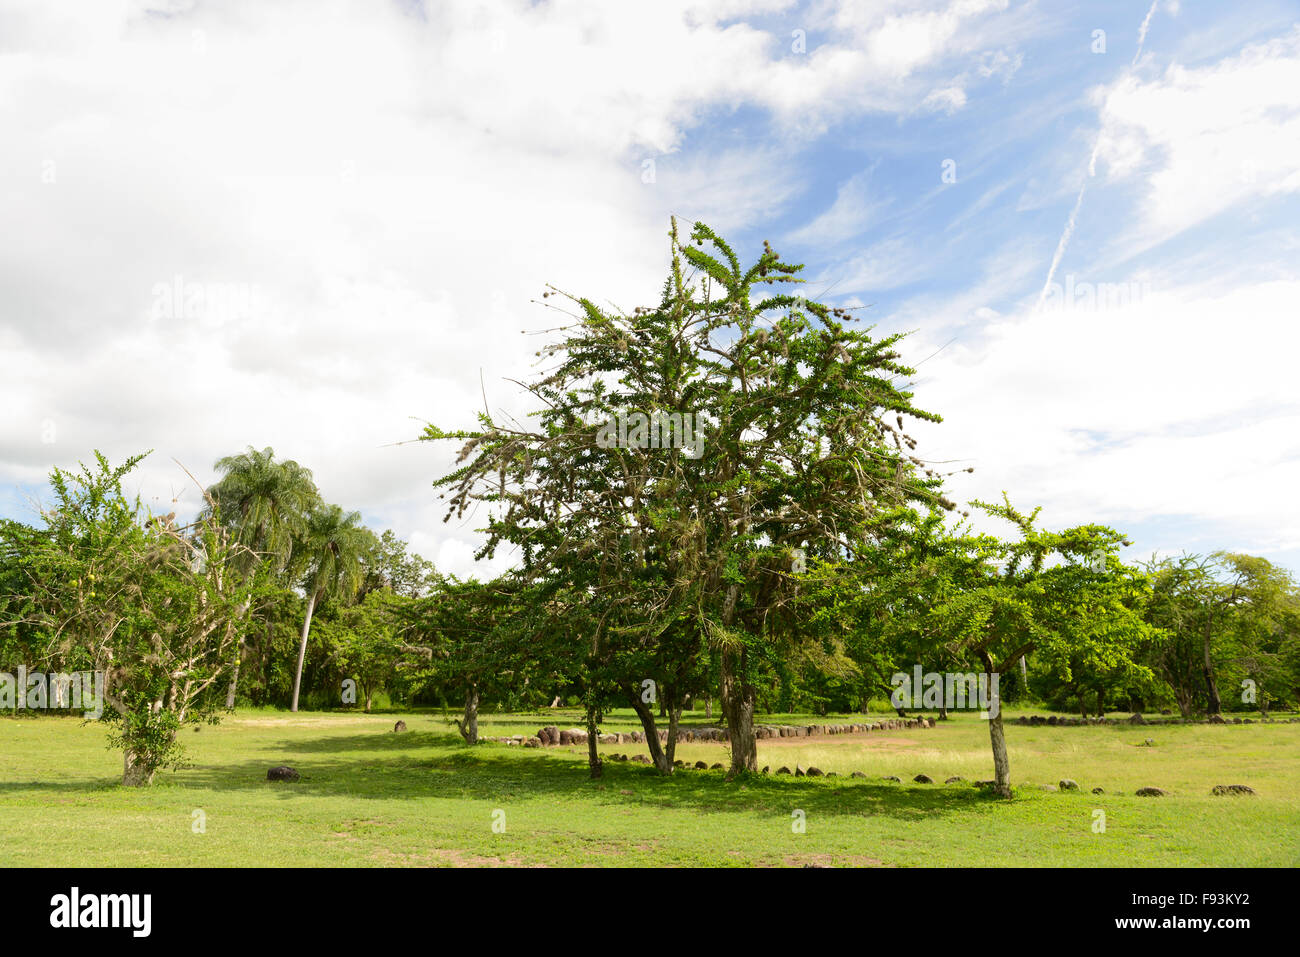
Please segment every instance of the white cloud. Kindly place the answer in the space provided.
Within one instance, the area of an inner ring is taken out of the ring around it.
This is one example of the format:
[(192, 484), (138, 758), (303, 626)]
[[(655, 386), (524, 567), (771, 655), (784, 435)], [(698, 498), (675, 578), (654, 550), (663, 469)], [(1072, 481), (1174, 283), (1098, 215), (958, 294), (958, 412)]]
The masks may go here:
[(861, 234), (873, 224), (873, 219), (887, 202), (871, 189), (872, 168), (853, 175), (838, 187), (835, 200), (830, 206), (805, 225), (789, 233), (786, 238), (795, 243), (823, 246), (842, 242)]
[(1245, 48), (1240, 54), (1199, 70), (1172, 64), (1161, 77), (1145, 81), (1132, 74), (1100, 93), (1102, 128), (1098, 154), (1112, 181), (1140, 176), (1139, 230), (1133, 241), (1149, 247), (1248, 200), (1300, 191), (1300, 31), (1298, 27), (1291, 34)]
[[(418, 434), (418, 417), (463, 427), (482, 406), (480, 371), (492, 409), (518, 410), (518, 389), (504, 380), (528, 374), (539, 339), (520, 332), (560, 324), (531, 300), (547, 282), (631, 306), (658, 293), (666, 265), (668, 212), (735, 230), (776, 216), (801, 194), (795, 157), (804, 138), (845, 115), (916, 107), (946, 61), (967, 51), (958, 28), (1002, 6), (956, 2), (835, 28), (812, 17), (807, 29), (823, 31), (806, 56), (792, 54), (787, 31), (764, 32), (744, 18), (789, 10), (789, 3), (530, 4), (517, 0), (380, 5), (339, 0), (207, 5), (117, 0), (77, 9), (32, 2), (0, 10), (0, 197), (5, 209), (0, 251), (6, 377), (0, 383), (0, 479), (38, 484), (53, 463), (68, 467), (100, 447), (115, 459), (151, 447), (157, 450), (138, 476), (146, 498), (164, 506), (187, 481), (170, 460), (174, 456), (209, 481), (212, 460), (253, 443), (313, 467), (326, 496), (392, 525), (450, 571), (468, 575), (475, 525), (444, 525), (429, 482), (452, 464), (453, 448), (389, 444)], [(153, 317), (155, 288), (178, 277), (188, 285), (256, 287), (262, 297), (255, 311)], [(777, 117), (778, 132), (755, 149), (690, 142), (702, 122), (745, 105)], [(657, 162), (655, 183), (641, 182), (645, 157)]]
[(931, 91), (922, 102), (922, 108), (937, 112), (943, 112), (950, 115), (965, 105), (967, 100), (965, 91), (960, 86), (951, 86)]
[[(920, 406), (945, 416), (943, 424), (916, 426), (924, 455), (976, 466), (976, 473), (954, 477), (954, 495), (996, 501), (1005, 488), (1019, 505), (1045, 505), (1045, 520), (1055, 526), (1101, 520), (1119, 525), (1172, 517), (1212, 525), (1277, 549), (1300, 546), (1300, 511), (1278, 507), (1278, 493), (1300, 483), (1300, 383), (1291, 370), (1300, 339), (1292, 321), (1300, 280), (1247, 285), (1223, 293), (1185, 288), (1155, 291), (1122, 308), (1026, 312), (990, 320), (924, 365), (916, 391)], [(1139, 542), (1139, 551), (1182, 547), (1182, 542)]]

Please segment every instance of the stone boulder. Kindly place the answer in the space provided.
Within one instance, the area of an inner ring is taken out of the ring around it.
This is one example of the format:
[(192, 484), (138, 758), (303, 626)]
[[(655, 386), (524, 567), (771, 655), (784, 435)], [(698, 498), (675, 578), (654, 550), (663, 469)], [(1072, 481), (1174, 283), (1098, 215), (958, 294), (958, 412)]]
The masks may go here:
[(914, 776), (913, 780), (915, 783), (926, 784), (930, 784), (934, 783), (933, 779), (923, 773)]
[(1151, 797), (1160, 797), (1167, 796), (1169, 792), (1158, 787), (1149, 786), (1139, 788), (1134, 792), (1136, 796)]
[(1246, 785), (1235, 784), (1233, 785), (1217, 785), (1212, 788), (1212, 795), (1219, 796), (1254, 796), (1256, 793), (1254, 789)]
[(1062, 779), (1059, 783), (1059, 789), (1062, 791), (1075, 791), (1079, 790), (1079, 786), (1077, 782), (1072, 779)]
[(807, 777), (816, 777), (823, 776), (823, 772), (815, 766), (811, 766), (805, 773)]
[(300, 773), (293, 768), (286, 766), (277, 766), (268, 770), (267, 775), (267, 781), (286, 781), (293, 782), (300, 780)]
[(407, 730), (407, 726), (404, 720), (398, 720), (395, 724), (393, 730), (395, 733), (400, 732), (404, 732)]

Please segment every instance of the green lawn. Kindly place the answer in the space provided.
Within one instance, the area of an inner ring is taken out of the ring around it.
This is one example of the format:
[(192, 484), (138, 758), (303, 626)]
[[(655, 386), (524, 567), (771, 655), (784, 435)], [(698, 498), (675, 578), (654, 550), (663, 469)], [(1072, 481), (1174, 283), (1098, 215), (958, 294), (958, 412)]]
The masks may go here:
[[(248, 710), (184, 736), (192, 767), (160, 774), (152, 788), (127, 790), (118, 786), (120, 755), (106, 748), (103, 729), (70, 717), (0, 718), (0, 864), (45, 866), (738, 865), (1151, 865), (1294, 866), (1300, 863), (1300, 724), (1068, 728), (1007, 726), (1016, 800), (998, 802), (967, 784), (913, 785), (912, 776), (991, 778), (986, 724), (964, 715), (935, 728), (759, 743), (760, 764), (817, 766), (839, 776), (815, 779), (771, 776), (733, 785), (718, 771), (685, 771), (665, 780), (638, 764), (610, 762), (602, 781), (588, 780), (584, 748), (525, 749), (497, 744), (466, 748), (441, 714), (299, 714)], [(572, 712), (484, 717), (483, 735), (533, 733), (540, 725), (579, 726), (580, 716)], [(692, 744), (677, 750), (686, 761), (727, 762), (721, 744)], [(295, 784), (268, 784), (265, 770), (280, 763), (297, 767), (304, 777)], [(1213, 784), (1254, 786), (1257, 798), (1211, 797)], [(638, 728), (629, 711), (604, 722), (606, 732)], [(1134, 789), (1151, 784), (1174, 792), (1166, 798), (1135, 798)], [(1079, 781), (1079, 793), (1044, 791), (1065, 776)], [(804, 811), (806, 832), (792, 832), (793, 811)], [(642, 745), (601, 746), (606, 752), (639, 753)], [(1093, 833), (1095, 810), (1105, 811), (1105, 833)], [(198, 810), (204, 815), (205, 834), (192, 831)], [(493, 832), (494, 812), (503, 812), (504, 832)], [(400, 716), (410, 731), (390, 733)]]

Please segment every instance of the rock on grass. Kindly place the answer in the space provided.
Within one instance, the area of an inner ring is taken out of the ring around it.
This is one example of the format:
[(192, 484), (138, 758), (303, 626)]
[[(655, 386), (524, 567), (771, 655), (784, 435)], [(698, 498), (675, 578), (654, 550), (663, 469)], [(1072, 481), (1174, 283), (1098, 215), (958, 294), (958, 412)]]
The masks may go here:
[(1212, 788), (1212, 794), (1216, 796), (1252, 796), (1256, 794), (1253, 788), (1246, 785), (1235, 784), (1233, 785), (1217, 785)]

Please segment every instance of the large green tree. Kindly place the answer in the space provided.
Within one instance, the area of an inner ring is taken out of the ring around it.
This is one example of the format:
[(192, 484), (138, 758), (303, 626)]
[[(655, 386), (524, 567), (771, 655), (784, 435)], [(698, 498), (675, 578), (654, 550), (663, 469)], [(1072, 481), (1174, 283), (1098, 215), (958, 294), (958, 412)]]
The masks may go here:
[(757, 770), (754, 724), (757, 663), (772, 654), (771, 613), (793, 586), (796, 553), (849, 561), (888, 529), (901, 507), (914, 500), (949, 509), (940, 480), (918, 457), (904, 418), (938, 420), (915, 407), (902, 383), (913, 373), (900, 360), (897, 335), (875, 340), (848, 311), (784, 293), (755, 294), (764, 286), (797, 282), (801, 266), (786, 263), (769, 247), (744, 270), (732, 248), (705, 225), (696, 223), (688, 243), (680, 243), (673, 222), (670, 274), (657, 304), (625, 312), (602, 308), (589, 298), (565, 295), (573, 318), (563, 337), (545, 350), (557, 367), (527, 386), (539, 405), (535, 429), (482, 416), (478, 432), (449, 432), (430, 426), (425, 439), (467, 438), (459, 468), (439, 482), (449, 488), (453, 513), (463, 514), (476, 500), (491, 504), (486, 555), (504, 542), (517, 546), (530, 573), (558, 578), (591, 609), (599, 634), (574, 637), (597, 646), (600, 658), (625, 662), (618, 681), (642, 719), (656, 764), (667, 770), (643, 690), (649, 680), (665, 690), (686, 685), (707, 651), (717, 656), (734, 772)]
[[(1028, 515), (1013, 507), (1005, 495), (1002, 504), (972, 502), (975, 507), (1012, 525), (1017, 537), (961, 534), (938, 540), (927, 565), (933, 576), (925, 630), (956, 660), (975, 659), (992, 686), (1030, 654), (1068, 681), (1072, 668), (1142, 671), (1135, 657), (1151, 633), (1141, 614), (1147, 586), (1144, 576), (1118, 561), (1118, 550), (1126, 541), (1121, 533), (1103, 525), (1086, 525), (1055, 532), (1037, 528), (1038, 508)], [(1010, 768), (1000, 699), (994, 690), (988, 716), (997, 794), (1011, 797)]]
[(115, 468), (97, 451), (95, 465), (72, 472), (55, 469), (50, 479), (55, 501), (45, 512), (46, 534), (26, 541), (22, 567), (28, 596), (22, 614), (43, 635), (43, 661), (66, 672), (87, 671), (102, 674), (110, 741), (124, 752), (123, 784), (149, 784), (158, 769), (179, 762), (182, 753), (176, 735), (186, 724), (215, 717), (219, 706), (218, 683), (227, 671), (254, 597), (246, 579), (236, 571), (246, 561), (246, 549), (234, 541), (215, 510), (186, 526), (176, 526), (172, 516), (154, 516), (122, 490), (122, 480), (144, 456), (135, 456)]
[(1265, 710), (1269, 700), (1281, 701), (1295, 693), (1297, 678), (1294, 664), (1300, 594), (1289, 573), (1264, 559), (1242, 554), (1219, 552), (1208, 555), (1187, 554), (1150, 561), (1145, 567), (1153, 585), (1147, 618), (1162, 634), (1150, 653), (1151, 664), (1168, 685), (1184, 717), (1198, 710), (1216, 716), (1224, 707), (1219, 685), (1225, 673), (1234, 681), (1248, 681), (1242, 695)]

